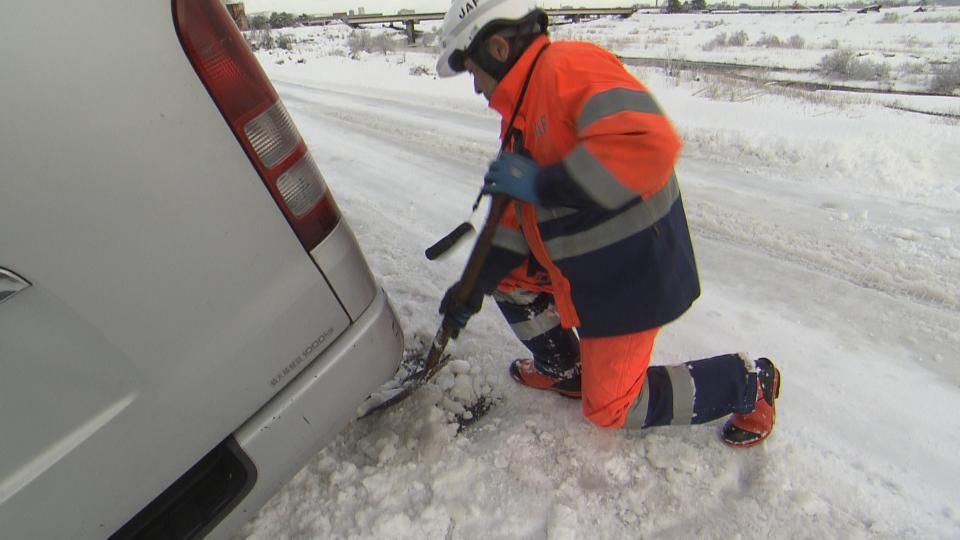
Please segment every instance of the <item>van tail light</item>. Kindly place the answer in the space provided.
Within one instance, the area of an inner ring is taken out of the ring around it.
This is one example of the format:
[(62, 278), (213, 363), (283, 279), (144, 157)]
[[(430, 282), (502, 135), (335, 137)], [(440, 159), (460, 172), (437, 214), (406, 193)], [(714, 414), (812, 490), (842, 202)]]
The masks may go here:
[(340, 214), (319, 170), (276, 92), (221, 0), (173, 0), (174, 23), (182, 45), (195, 70), (298, 237), (309, 253), (338, 225)]

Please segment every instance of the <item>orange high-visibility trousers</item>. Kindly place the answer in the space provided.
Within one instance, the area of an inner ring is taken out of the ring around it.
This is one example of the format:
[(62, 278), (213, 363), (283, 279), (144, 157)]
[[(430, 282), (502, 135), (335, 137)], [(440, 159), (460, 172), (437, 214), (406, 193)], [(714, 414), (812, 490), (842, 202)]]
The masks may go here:
[(584, 416), (591, 422), (600, 427), (623, 428), (630, 408), (640, 393), (651, 359), (656, 337), (661, 328), (657, 328), (620, 336), (600, 338), (582, 338), (580, 346), (582, 369), (582, 408)]

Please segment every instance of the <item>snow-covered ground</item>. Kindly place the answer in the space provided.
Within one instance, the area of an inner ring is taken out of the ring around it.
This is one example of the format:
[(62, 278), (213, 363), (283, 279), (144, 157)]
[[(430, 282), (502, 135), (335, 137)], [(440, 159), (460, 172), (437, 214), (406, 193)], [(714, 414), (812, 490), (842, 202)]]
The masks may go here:
[[(668, 364), (735, 350), (772, 357), (784, 373), (777, 431), (762, 447), (733, 451), (718, 442), (718, 423), (690, 428), (658, 428), (639, 433), (599, 430), (581, 419), (578, 402), (522, 388), (510, 380), (505, 366), (524, 352), (490, 301), (449, 350), (457, 359), (435, 381), (393, 409), (352, 424), (270, 501), (241, 534), (249, 538), (485, 538), (960, 538), (960, 357), (960, 125), (954, 120), (893, 110), (870, 98), (804, 97), (757, 87), (735, 91), (709, 77), (670, 76), (657, 69), (637, 69), (687, 143), (678, 167), (701, 272), (703, 297), (659, 339), (654, 363)], [(294, 51), (258, 52), (405, 326), (408, 343), (437, 331), (439, 297), (463, 270), (465, 247), (436, 263), (425, 260), (422, 250), (467, 217), (486, 165), (496, 152), (498, 119), (464, 77), (440, 80), (431, 75), (436, 56), (427, 48), (345, 57), (346, 27), (299, 28)], [(918, 39), (896, 55), (959, 57), (960, 10), (938, 9), (954, 23), (926, 23), (918, 31), (853, 15), (757, 16), (723, 16), (727, 28), (744, 23), (780, 36), (805, 35), (808, 43), (836, 39), (842, 43), (902, 46), (889, 32), (913, 32)], [(597, 21), (554, 29), (558, 37), (585, 37), (598, 31), (610, 45), (674, 35), (677, 52), (696, 59), (708, 37), (700, 16), (637, 16), (627, 21)], [(498, 400), (489, 413), (459, 435), (452, 418), (462, 403), (479, 394)], [(795, 62), (792, 49), (746, 50), (771, 62)], [(948, 109), (960, 110), (960, 98), (943, 98)]]
[[(851, 48), (894, 66), (904, 62), (917, 63), (955, 61), (960, 39), (956, 32), (960, 24), (960, 12), (955, 8), (933, 8), (915, 14), (915, 5), (861, 14), (851, 11), (840, 13), (805, 13), (801, 10), (787, 14), (744, 14), (714, 13), (665, 15), (657, 14), (638, 14), (627, 21), (605, 19), (577, 25), (564, 25), (553, 31), (557, 38), (591, 39), (626, 56), (670, 57), (805, 69), (816, 67), (824, 53), (843, 48)], [(726, 34), (728, 40), (741, 31), (746, 39), (743, 46), (716, 44), (717, 35)], [(791, 39), (795, 35), (804, 46), (790, 50)], [(783, 47), (772, 46), (774, 36)]]

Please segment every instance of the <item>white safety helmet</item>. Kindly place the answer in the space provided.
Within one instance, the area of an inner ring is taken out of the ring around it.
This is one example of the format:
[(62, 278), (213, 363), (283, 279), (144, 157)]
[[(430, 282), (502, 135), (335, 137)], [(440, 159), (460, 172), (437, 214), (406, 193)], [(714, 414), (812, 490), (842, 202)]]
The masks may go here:
[[(454, 0), (444, 19), (439, 36), (442, 49), (437, 65), (437, 72), (440, 77), (451, 77), (462, 72), (463, 56), (476, 37), (491, 23), (499, 21), (506, 22), (518, 21), (539, 9), (535, 0)], [(459, 68), (455, 70), (451, 63), (452, 56)]]

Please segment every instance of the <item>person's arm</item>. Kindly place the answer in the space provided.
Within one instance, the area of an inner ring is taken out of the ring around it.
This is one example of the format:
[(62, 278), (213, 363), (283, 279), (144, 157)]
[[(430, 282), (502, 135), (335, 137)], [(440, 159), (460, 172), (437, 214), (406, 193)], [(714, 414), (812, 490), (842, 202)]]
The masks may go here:
[(484, 295), (491, 294), (507, 275), (526, 261), (530, 254), (530, 249), (520, 229), (505, 224), (501, 222), (496, 231), (490, 251), (484, 263), (477, 281), (476, 291)]
[[(551, 105), (551, 110), (565, 110), (576, 116), (570, 120), (576, 127), (577, 143), (560, 162), (541, 168), (536, 179), (536, 192), (542, 205), (581, 207), (594, 205), (613, 210), (639, 197), (646, 199), (661, 189), (669, 179), (682, 146), (680, 138), (648, 90), (630, 74), (611, 55), (610, 65), (600, 65), (573, 75), (584, 81), (584, 89), (555, 97), (556, 103)], [(590, 77), (603, 81), (591, 84)]]
[(542, 168), (535, 178), (535, 189), (540, 201), (541, 206), (548, 208), (557, 207), (584, 208), (598, 204), (585, 193), (569, 174), (562, 162)]
[(529, 248), (520, 230), (514, 227), (516, 219), (506, 215), (497, 228), (490, 251), (485, 260), (475, 285), (466, 302), (462, 304), (455, 302), (453, 292), (459, 284), (456, 283), (448, 288), (441, 301), (438, 311), (446, 316), (448, 323), (454, 326), (452, 337), (456, 339), (461, 329), (465, 327), (471, 317), (481, 309), (484, 296), (492, 294), (503, 279), (513, 270), (525, 262), (529, 255)]

